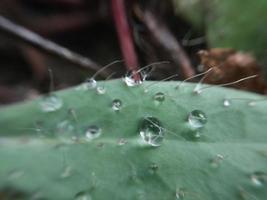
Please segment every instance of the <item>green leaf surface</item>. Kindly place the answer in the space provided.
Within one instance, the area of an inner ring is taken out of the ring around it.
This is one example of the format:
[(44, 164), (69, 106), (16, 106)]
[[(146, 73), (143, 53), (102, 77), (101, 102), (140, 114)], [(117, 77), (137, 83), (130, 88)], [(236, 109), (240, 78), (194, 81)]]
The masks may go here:
[[(267, 102), (263, 100), (263, 96), (224, 88), (214, 87), (206, 88), (199, 94), (194, 93), (195, 84), (183, 83), (178, 90), (174, 88), (179, 82), (146, 82), (139, 86), (133, 87), (128, 87), (120, 80), (106, 81), (97, 83), (107, 91), (103, 94), (98, 94), (96, 89), (88, 89), (83, 85), (53, 94), (62, 101), (62, 107), (52, 112), (44, 112), (41, 106), (44, 98), (0, 109), (0, 199), (61, 199), (89, 200), (98, 199), (133, 199), (160, 200), (169, 199), (210, 200), (253, 199), (264, 200), (267, 195), (267, 112), (266, 108)], [(157, 118), (162, 126), (154, 129), (164, 132), (164, 139), (160, 146), (156, 147), (146, 144), (140, 135), (140, 125), (149, 117)], [(201, 128), (194, 127), (189, 122), (188, 117), (193, 110), (199, 110), (205, 113), (208, 122)], [(92, 125), (97, 126), (99, 133), (88, 139), (88, 126), (92, 129)], [(121, 101), (121, 106), (119, 110), (112, 109), (112, 102), (117, 99)], [(156, 101), (154, 95), (161, 91), (165, 96), (164, 101)], [(224, 106), (224, 99), (229, 99), (230, 106)], [(199, 138), (195, 137), (196, 133), (200, 134)]]

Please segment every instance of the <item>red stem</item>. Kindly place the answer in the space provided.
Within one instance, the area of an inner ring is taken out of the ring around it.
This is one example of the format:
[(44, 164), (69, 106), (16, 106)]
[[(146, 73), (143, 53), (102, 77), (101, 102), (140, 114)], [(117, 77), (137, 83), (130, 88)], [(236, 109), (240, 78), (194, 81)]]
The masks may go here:
[[(135, 73), (138, 69), (138, 63), (136, 53), (134, 48), (133, 41), (129, 24), (127, 20), (127, 16), (126, 14), (124, 0), (112, 0), (112, 10), (113, 16), (115, 23), (116, 28), (120, 43), (121, 50), (126, 64), (127, 69)], [(134, 75), (135, 80), (139, 80), (140, 78), (138, 74)]]

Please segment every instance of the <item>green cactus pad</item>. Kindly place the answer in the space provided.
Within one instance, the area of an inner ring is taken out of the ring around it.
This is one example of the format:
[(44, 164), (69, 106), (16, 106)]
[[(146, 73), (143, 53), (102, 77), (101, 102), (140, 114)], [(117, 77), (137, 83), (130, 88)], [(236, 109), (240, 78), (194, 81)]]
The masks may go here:
[(96, 88), (89, 89), (84, 85), (55, 93), (51, 96), (0, 109), (0, 199), (63, 200), (69, 199), (80, 200), (108, 199), (159, 200), (179, 199), (192, 200), (223, 200), (250, 199), (265, 200), (267, 195), (267, 103), (264, 96), (225, 88), (214, 87), (206, 88), (199, 94), (193, 92), (196, 84), (184, 83), (176, 90), (177, 82), (145, 82), (139, 86), (131, 87), (126, 86), (120, 79), (104, 82), (97, 82), (98, 86), (104, 87), (104, 92), (99, 93)]

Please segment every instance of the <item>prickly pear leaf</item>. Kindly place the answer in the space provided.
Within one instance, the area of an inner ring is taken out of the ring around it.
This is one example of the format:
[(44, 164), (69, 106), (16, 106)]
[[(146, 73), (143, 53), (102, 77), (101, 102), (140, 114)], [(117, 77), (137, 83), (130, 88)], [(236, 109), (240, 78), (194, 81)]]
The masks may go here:
[[(54, 101), (61, 100), (62, 105), (49, 110), (44, 105), (45, 99), (41, 98), (33, 101), (0, 109), (0, 199), (55, 199), (59, 200), (72, 199), (81, 200), (92, 199), (160, 199), (190, 199), (210, 200), (253, 199), (264, 200), (267, 195), (267, 113), (266, 109), (267, 101), (262, 100), (263, 96), (229, 89), (202, 85), (203, 91), (199, 94), (194, 93), (195, 84), (183, 83), (178, 89), (174, 89), (178, 82), (155, 83), (147, 82), (135, 87), (128, 87), (120, 80), (106, 81), (97, 84), (105, 88), (105, 93), (101, 94), (95, 89), (86, 89), (85, 85), (54, 93)], [(143, 131), (149, 137), (158, 131), (162, 133), (163, 140), (156, 145), (152, 145), (139, 134)], [(193, 110), (202, 111), (203, 116), (199, 115), (195, 118), (191, 118)]]

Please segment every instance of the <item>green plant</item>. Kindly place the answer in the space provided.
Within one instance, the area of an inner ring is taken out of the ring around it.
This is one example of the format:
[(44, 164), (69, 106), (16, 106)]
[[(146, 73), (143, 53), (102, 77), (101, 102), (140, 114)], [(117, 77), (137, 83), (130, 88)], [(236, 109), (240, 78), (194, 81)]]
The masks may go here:
[(251, 199), (264, 200), (267, 195), (267, 137), (266, 133), (267, 125), (266, 102), (262, 96), (220, 87), (202, 86), (203, 90), (200, 94), (194, 93), (195, 84), (172, 82), (146, 82), (134, 87), (128, 87), (120, 80), (108, 81), (84, 85), (52, 94), (48, 97), (1, 109), (0, 114), (0, 199), (74, 199), (78, 200), (97, 199), (162, 199), (210, 200)]

